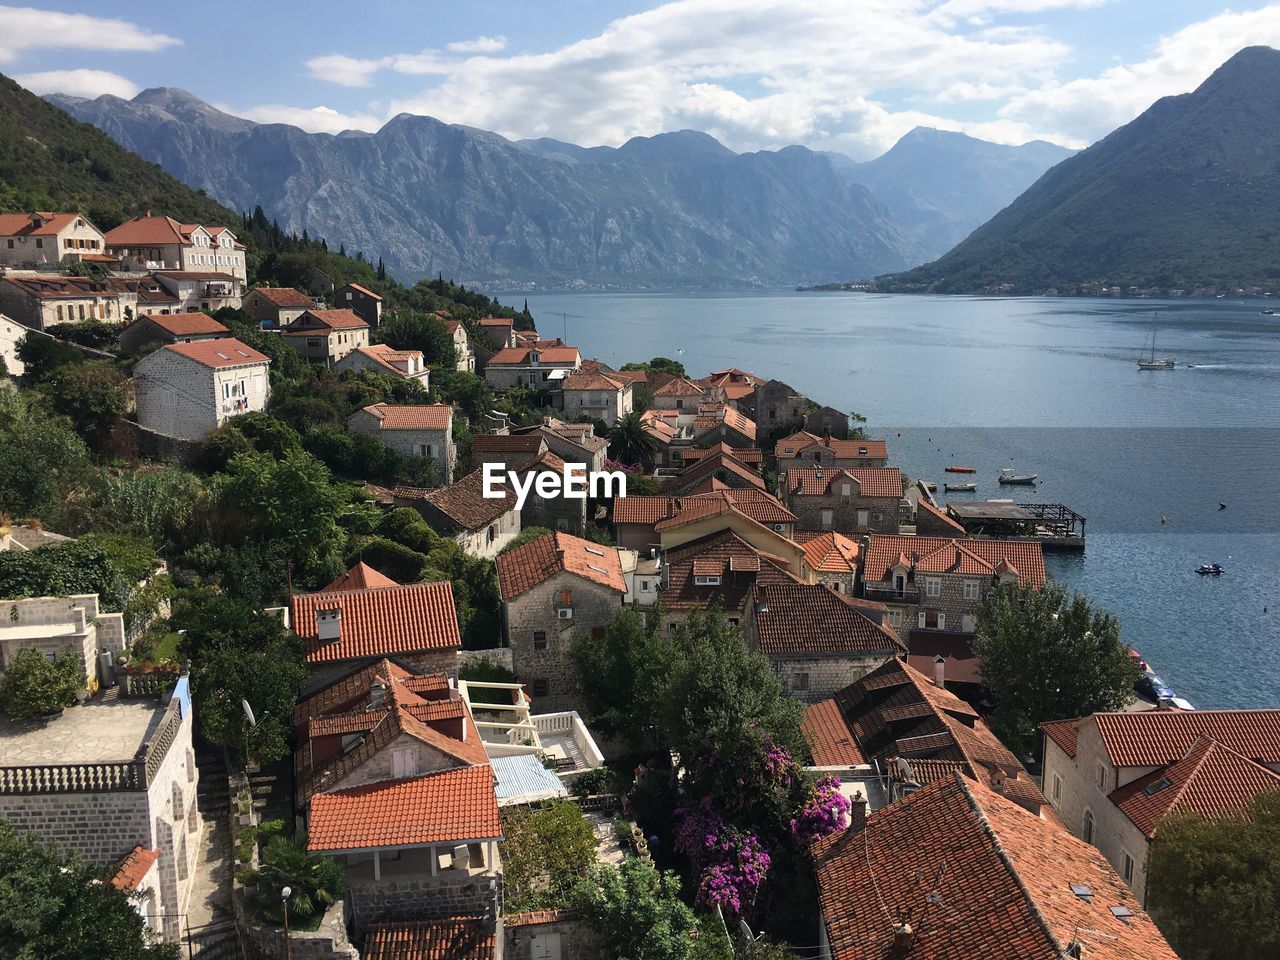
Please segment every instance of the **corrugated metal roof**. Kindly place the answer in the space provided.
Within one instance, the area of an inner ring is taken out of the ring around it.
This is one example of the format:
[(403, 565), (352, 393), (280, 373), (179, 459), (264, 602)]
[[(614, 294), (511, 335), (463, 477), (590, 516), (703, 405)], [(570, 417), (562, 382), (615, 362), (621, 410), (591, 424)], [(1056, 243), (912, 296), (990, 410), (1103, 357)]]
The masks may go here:
[(493, 757), (490, 762), (496, 777), (495, 792), (500, 806), (541, 800), (553, 797), (567, 797), (568, 792), (555, 773), (547, 769), (536, 756), (528, 755)]

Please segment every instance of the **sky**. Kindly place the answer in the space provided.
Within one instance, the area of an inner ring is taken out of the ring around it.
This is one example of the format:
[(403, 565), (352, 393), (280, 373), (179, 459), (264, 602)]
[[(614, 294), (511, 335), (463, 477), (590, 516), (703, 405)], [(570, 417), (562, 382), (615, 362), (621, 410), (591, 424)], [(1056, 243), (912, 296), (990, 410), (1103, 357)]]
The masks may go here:
[(1255, 43), (1280, 47), (1280, 0), (1224, 6), (1212, 0), (678, 0), (661, 4), (598, 0), (367, 0), (359, 4), (326, 0), (165, 4), (119, 0), (113, 4), (56, 1), (34, 7), (0, 6), (0, 70), (36, 93), (133, 96), (147, 87), (177, 86), (236, 116), (333, 134), (345, 129), (375, 130), (398, 113), (424, 114), (518, 138), (545, 136), (585, 145), (619, 145), (631, 137), (687, 128), (704, 130), (739, 152), (798, 144), (866, 159), (879, 155), (915, 126), (933, 126), (1011, 145), (1042, 138), (1073, 148), (1085, 146), (1131, 119), (1160, 97), (1190, 91), (1238, 49)]

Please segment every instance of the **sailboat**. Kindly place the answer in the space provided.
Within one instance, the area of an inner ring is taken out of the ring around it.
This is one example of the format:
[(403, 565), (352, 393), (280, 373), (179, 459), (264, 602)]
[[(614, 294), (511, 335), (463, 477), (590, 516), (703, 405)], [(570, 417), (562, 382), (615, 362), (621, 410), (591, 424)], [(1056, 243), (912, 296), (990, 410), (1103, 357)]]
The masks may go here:
[[(1155, 341), (1156, 327), (1154, 323), (1150, 338), (1151, 346), (1151, 351), (1149, 359), (1138, 359), (1138, 370), (1173, 370), (1176, 366), (1175, 360), (1171, 358), (1155, 358)], [(1158, 313), (1156, 319), (1158, 324)]]

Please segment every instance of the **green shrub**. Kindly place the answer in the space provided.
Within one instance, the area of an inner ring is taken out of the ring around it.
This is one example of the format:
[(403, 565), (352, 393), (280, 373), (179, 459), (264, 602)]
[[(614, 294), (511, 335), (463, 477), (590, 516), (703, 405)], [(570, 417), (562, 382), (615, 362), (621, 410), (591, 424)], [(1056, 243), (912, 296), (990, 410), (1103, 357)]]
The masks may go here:
[(38, 650), (26, 649), (17, 656), (0, 679), (0, 703), (11, 719), (22, 720), (53, 713), (74, 703), (76, 696), (85, 686), (85, 667), (81, 657), (67, 655), (52, 663)]

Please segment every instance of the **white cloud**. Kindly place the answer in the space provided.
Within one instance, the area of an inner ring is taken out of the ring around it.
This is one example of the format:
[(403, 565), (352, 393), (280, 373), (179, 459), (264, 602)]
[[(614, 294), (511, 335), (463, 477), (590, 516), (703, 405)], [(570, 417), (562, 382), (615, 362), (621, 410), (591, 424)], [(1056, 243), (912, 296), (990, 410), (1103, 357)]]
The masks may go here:
[(180, 40), (122, 20), (41, 10), (27, 7), (0, 6), (0, 63), (12, 61), (21, 52), (44, 49), (80, 49), (110, 51), (153, 51), (180, 44)]
[(383, 123), (384, 119), (368, 114), (345, 114), (326, 106), (306, 108), (275, 104), (258, 105), (245, 109), (236, 109), (219, 103), (216, 108), (230, 114), (264, 124), (276, 123), (293, 125), (309, 132), (336, 134), (346, 130), (376, 131)]
[(507, 38), (503, 36), (480, 36), (470, 40), (454, 42), (447, 44), (447, 49), (452, 52), (463, 53), (493, 53), (505, 49), (507, 45)]
[(48, 71), (19, 75), (12, 79), (36, 95), (61, 93), (79, 97), (94, 98), (106, 94), (128, 99), (134, 97), (141, 89), (138, 85), (120, 75), (106, 71), (86, 69)]
[(1060, 132), (1064, 142), (1089, 143), (1134, 118), (1160, 97), (1188, 92), (1198, 86), (1219, 66), (1246, 45), (1280, 46), (1280, 2), (1257, 10), (1238, 13), (1229, 11), (1196, 23), (1158, 41), (1152, 56), (1138, 63), (1113, 66), (1095, 77), (1048, 83), (1010, 99), (999, 111), (1001, 119), (1016, 123), (1037, 122)]
[(372, 60), (362, 60), (339, 54), (331, 54), (310, 59), (305, 63), (308, 70), (315, 78), (343, 86), (356, 87), (371, 86), (375, 74), (389, 63), (389, 58)]

